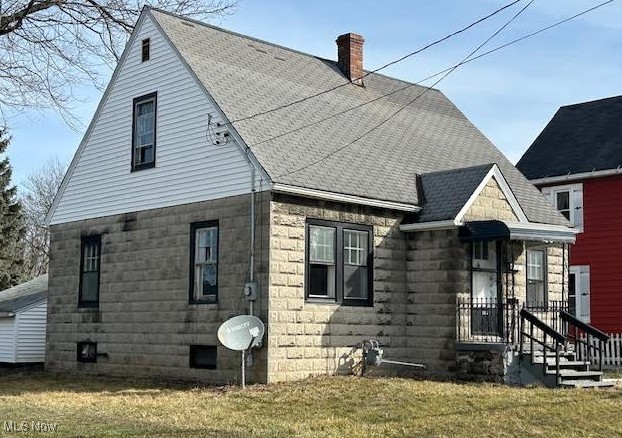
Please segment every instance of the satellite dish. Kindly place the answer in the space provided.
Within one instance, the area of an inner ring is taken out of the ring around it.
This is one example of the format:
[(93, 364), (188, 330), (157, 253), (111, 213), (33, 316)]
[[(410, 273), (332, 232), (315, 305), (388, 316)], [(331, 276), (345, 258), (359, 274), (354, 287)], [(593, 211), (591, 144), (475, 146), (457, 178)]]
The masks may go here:
[(260, 319), (251, 315), (240, 315), (231, 318), (223, 323), (218, 330), (218, 340), (227, 348), (237, 351), (243, 351), (259, 345), (264, 335), (265, 331), (264, 325)]

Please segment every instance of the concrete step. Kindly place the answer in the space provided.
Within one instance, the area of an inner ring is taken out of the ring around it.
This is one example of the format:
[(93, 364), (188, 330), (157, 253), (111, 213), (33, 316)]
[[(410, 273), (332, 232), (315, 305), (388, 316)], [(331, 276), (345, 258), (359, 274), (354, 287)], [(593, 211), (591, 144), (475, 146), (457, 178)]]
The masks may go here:
[(568, 388), (605, 388), (612, 387), (616, 386), (616, 382), (611, 380), (601, 381), (587, 380), (577, 379), (575, 380), (565, 380), (558, 386)]
[[(573, 380), (581, 380), (602, 381), (603, 372), (597, 371), (580, 371), (569, 369), (560, 369), (560, 376), (562, 381)], [(555, 370), (547, 370), (547, 374), (551, 375), (555, 375)]]
[[(579, 371), (589, 371), (590, 362), (582, 361), (566, 360), (568, 359), (560, 360), (559, 365), (561, 369), (566, 369), (570, 368)], [(552, 367), (554, 368), (556, 366), (556, 362), (554, 358), (547, 358), (547, 365), (549, 368)], [(534, 364), (542, 365), (544, 359), (540, 358), (534, 358)]]

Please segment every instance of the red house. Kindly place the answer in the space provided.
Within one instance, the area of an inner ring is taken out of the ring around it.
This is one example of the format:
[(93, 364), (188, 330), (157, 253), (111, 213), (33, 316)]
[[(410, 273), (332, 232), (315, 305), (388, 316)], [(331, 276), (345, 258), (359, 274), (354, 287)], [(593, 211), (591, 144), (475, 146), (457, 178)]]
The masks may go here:
[(622, 333), (622, 96), (561, 107), (519, 161), (517, 167), (550, 201), (580, 231), (570, 252), (570, 272), (568, 298), (570, 309), (583, 320), (606, 332), (613, 333)]

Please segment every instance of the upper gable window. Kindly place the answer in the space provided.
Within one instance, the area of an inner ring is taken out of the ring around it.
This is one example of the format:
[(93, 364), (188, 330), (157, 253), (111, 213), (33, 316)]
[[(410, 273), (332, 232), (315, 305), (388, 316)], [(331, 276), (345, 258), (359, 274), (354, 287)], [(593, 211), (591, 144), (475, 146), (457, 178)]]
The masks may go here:
[(147, 38), (142, 40), (142, 44), (141, 59), (142, 62), (148, 61), (150, 58), (150, 38)]
[(147, 168), (155, 167), (156, 131), (157, 92), (133, 99), (133, 123), (132, 170), (139, 170)]
[(581, 230), (583, 229), (583, 206), (582, 183), (568, 185), (547, 187), (542, 188), (542, 193), (549, 201), (565, 218), (569, 220), (572, 226)]

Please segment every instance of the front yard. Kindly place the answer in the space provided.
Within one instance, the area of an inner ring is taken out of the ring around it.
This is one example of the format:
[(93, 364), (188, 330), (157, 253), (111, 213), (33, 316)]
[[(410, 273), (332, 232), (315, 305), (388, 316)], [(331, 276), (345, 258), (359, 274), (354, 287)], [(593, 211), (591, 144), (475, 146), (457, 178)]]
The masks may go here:
[[(25, 374), (0, 374), (0, 436), (111, 436), (120, 437), (144, 436), (181, 437), (192, 436), (213, 437), (295, 437), (330, 436), (334, 437), (481, 436), (532, 436), (555, 437), (584, 436), (622, 436), (622, 390), (552, 390), (540, 388), (516, 388), (487, 384), (467, 384), (410, 380), (393, 378), (365, 378), (343, 377), (309, 379), (301, 382), (249, 387), (244, 391), (237, 387), (215, 388), (190, 388), (162, 386), (143, 382), (72, 377), (54, 377), (41, 372)], [(14, 432), (25, 423), (27, 431)], [(55, 428), (56, 432), (31, 430)]]

